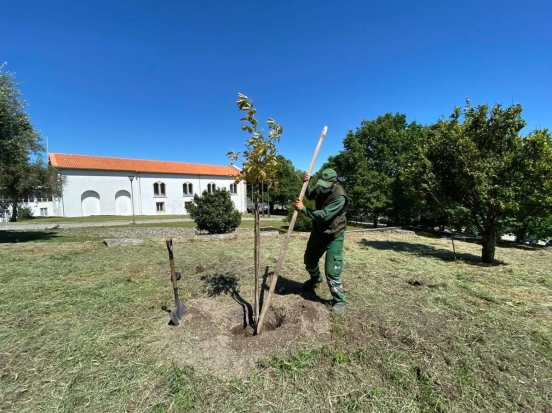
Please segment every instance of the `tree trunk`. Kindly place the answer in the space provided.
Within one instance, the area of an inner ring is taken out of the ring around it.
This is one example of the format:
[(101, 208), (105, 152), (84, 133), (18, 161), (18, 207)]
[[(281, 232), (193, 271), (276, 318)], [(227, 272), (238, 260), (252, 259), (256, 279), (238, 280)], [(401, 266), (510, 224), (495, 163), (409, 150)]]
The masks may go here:
[(481, 234), (482, 238), (482, 263), (493, 263), (494, 261), (496, 241), (496, 229), (494, 225), (489, 228), (486, 228), (484, 232)]
[(18, 200), (15, 200), (12, 204), (12, 214), (10, 220), (10, 222), (17, 222), (18, 208)]
[(254, 192), (254, 267), (255, 279), (254, 316), (254, 320), (255, 326), (258, 322), (259, 316), (259, 287), (260, 265), (260, 227), (259, 204), (259, 186), (256, 184)]
[(378, 215), (374, 215), (373, 218), (373, 227), (376, 228), (378, 227), (378, 220), (379, 216)]
[(268, 207), (267, 214), (269, 218), (272, 211), (270, 203), (270, 195), (269, 188), (267, 188), (268, 202), (267, 201), (268, 205)]

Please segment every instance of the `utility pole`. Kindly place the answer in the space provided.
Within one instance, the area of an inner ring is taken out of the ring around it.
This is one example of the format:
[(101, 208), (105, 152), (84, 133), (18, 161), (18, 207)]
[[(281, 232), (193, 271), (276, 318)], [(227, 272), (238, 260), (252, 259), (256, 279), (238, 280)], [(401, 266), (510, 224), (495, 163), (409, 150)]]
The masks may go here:
[(133, 190), (133, 184), (134, 176), (130, 175), (132, 176), (128, 176), (131, 186), (131, 205), (133, 221), (132, 223), (135, 224), (135, 216), (134, 209)]

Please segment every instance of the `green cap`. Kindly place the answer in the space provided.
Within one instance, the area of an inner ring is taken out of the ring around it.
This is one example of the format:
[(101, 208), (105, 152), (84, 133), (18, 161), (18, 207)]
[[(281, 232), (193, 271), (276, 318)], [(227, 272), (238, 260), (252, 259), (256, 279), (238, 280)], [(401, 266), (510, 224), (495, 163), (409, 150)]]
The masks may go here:
[(322, 177), (318, 180), (316, 185), (319, 186), (326, 188), (331, 186), (333, 182), (337, 180), (337, 176), (336, 172), (332, 169), (328, 168), (324, 170), (323, 169), (321, 176)]

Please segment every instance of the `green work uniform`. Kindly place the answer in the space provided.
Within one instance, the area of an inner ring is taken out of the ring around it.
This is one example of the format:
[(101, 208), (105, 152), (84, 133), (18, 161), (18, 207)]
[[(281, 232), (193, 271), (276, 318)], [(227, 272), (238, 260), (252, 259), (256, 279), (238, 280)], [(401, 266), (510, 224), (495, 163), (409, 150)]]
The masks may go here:
[(324, 193), (317, 187), (313, 188), (308, 187), (306, 193), (307, 199), (316, 200), (316, 209), (303, 207), (302, 211), (313, 220), (313, 227), (306, 248), (304, 256), (304, 263), (313, 283), (318, 283), (322, 281), (319, 265), (319, 261), (325, 253), (325, 275), (334, 303), (345, 303), (345, 297), (341, 277), (343, 265), (343, 251), (344, 235), (347, 225), (346, 214), (348, 202), (348, 197), (342, 187), (338, 182), (329, 193)]

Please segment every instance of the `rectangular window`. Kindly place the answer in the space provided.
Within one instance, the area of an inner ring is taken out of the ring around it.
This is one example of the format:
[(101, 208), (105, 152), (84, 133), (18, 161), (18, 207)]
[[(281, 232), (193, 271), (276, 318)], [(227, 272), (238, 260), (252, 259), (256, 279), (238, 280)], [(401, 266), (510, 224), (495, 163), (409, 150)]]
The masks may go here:
[(43, 216), (48, 216), (48, 208), (40, 208), (40, 215)]
[(193, 185), (190, 183), (187, 183), (183, 184), (183, 194), (186, 195), (191, 196), (193, 193)]
[(156, 184), (155, 182), (153, 186), (154, 192), (154, 196), (166, 196), (165, 188), (166, 190), (166, 188), (164, 183), (158, 182)]
[(156, 211), (159, 212), (165, 212), (165, 203), (163, 202), (157, 202), (156, 205)]

